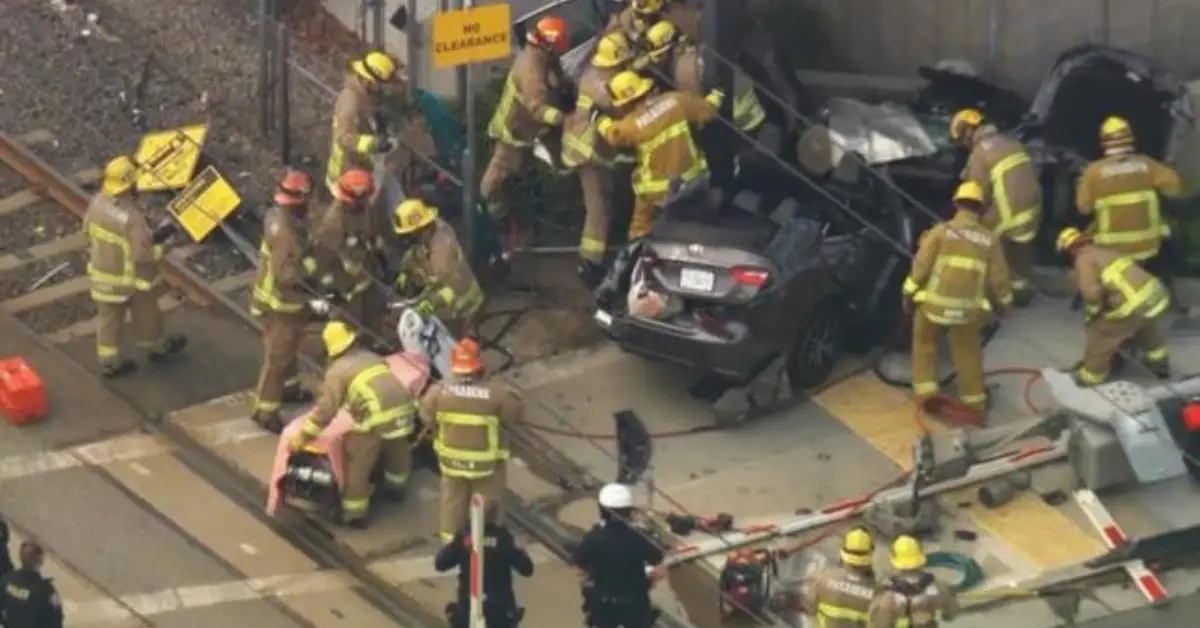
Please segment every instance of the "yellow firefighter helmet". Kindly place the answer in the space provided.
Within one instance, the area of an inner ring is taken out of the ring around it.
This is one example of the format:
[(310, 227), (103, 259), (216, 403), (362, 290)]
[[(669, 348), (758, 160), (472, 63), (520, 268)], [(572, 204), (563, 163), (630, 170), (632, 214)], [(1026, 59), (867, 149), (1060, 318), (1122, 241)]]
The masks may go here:
[(1058, 235), (1056, 241), (1056, 249), (1061, 252), (1065, 251), (1079, 241), (1083, 234), (1078, 228), (1072, 227), (1065, 227)]
[(977, 109), (971, 108), (967, 108), (959, 111), (954, 115), (951, 121), (949, 131), (952, 140), (960, 142), (965, 140), (969, 131), (972, 131), (983, 123), (984, 117), (982, 112)]
[(418, 231), (431, 224), (438, 218), (438, 209), (418, 199), (408, 199), (401, 202), (397, 207), (394, 214), (394, 224), (395, 232), (399, 235), (409, 234)]
[(395, 77), (399, 64), (397, 60), (387, 53), (373, 50), (361, 58), (352, 62), (351, 67), (355, 74), (361, 78), (369, 85), (373, 85), (377, 83), (390, 81)]
[(845, 534), (841, 549), (841, 559), (844, 564), (859, 567), (871, 567), (873, 563), (874, 543), (872, 536), (866, 528), (856, 527)]
[(333, 321), (326, 324), (322, 332), (322, 339), (327, 355), (331, 358), (335, 358), (346, 352), (357, 339), (357, 332), (345, 322)]
[(961, 183), (956, 190), (953, 196), (954, 203), (967, 202), (972, 202), (982, 204), (985, 198), (983, 188), (977, 181), (969, 180)]
[(644, 77), (633, 71), (625, 71), (616, 75), (609, 81), (607, 86), (614, 106), (619, 107), (629, 104), (645, 96), (652, 89), (654, 82), (651, 78)]
[(137, 167), (133, 159), (127, 156), (119, 156), (109, 161), (106, 165), (103, 173), (102, 190), (106, 195), (115, 196), (125, 193), (134, 187), (137, 177)]
[(899, 571), (914, 571), (923, 568), (926, 563), (926, 556), (920, 543), (915, 537), (903, 535), (896, 538), (892, 545), (892, 552), (891, 563), (893, 568)]
[(1135, 139), (1132, 127), (1126, 119), (1115, 116), (1110, 116), (1104, 120), (1100, 128), (1099, 136), (1102, 144), (1106, 147), (1118, 147), (1131, 145)]
[(628, 40), (622, 33), (614, 31), (603, 36), (598, 43), (591, 62), (593, 66), (604, 69), (613, 68), (623, 64), (631, 60), (633, 56), (633, 51)]
[(668, 20), (661, 20), (648, 29), (645, 36), (646, 43), (649, 49), (650, 56), (656, 60), (662, 57), (673, 46), (679, 41), (679, 31), (675, 24)]
[(631, 0), (630, 4), (635, 13), (641, 15), (652, 15), (660, 12), (663, 7), (663, 0)]

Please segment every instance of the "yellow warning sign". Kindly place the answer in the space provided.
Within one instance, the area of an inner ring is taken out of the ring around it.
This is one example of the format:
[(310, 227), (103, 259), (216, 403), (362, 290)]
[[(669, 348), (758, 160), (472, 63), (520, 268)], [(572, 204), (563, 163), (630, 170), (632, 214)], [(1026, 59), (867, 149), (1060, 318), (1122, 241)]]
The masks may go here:
[(207, 135), (208, 125), (194, 125), (171, 130), (150, 133), (143, 136), (134, 155), (134, 160), (142, 169), (136, 184), (138, 191), (152, 191), (178, 189), (187, 186), (200, 160), (203, 146)]
[(511, 54), (511, 10), (509, 4), (494, 4), (464, 10), (435, 13), (433, 23), (433, 62), (436, 67), (449, 67), (508, 58)]
[(217, 171), (214, 166), (209, 166), (198, 175), (168, 206), (176, 215), (180, 223), (194, 241), (200, 242), (240, 205), (240, 197), (231, 185)]

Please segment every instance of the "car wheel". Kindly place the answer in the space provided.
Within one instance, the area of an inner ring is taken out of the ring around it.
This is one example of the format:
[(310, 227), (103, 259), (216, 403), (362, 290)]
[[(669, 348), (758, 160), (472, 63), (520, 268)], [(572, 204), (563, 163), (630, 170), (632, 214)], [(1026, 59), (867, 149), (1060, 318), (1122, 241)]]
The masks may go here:
[(805, 323), (794, 341), (787, 357), (786, 368), (790, 386), (794, 393), (817, 386), (822, 383), (829, 377), (842, 354), (844, 345), (844, 331), (842, 318), (837, 309), (831, 306), (823, 306)]

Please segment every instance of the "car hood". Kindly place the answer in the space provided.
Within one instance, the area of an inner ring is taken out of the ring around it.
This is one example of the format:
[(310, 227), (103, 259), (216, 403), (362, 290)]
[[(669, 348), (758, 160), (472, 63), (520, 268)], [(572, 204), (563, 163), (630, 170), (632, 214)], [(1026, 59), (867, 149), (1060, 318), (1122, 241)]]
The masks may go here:
[(892, 103), (872, 104), (849, 98), (834, 98), (827, 103), (824, 117), (831, 136), (831, 163), (836, 164), (846, 152), (859, 153), (870, 165), (875, 165), (931, 156), (950, 146), (946, 137), (946, 125), (944, 117), (919, 115), (907, 106)]

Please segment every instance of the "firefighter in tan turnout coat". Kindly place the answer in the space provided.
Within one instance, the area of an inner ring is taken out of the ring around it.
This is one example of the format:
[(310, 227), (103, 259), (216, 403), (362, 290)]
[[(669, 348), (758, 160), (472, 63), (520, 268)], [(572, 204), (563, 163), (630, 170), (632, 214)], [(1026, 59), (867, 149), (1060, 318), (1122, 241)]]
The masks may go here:
[(87, 270), (92, 298), (97, 309), (96, 351), (103, 375), (112, 378), (132, 372), (137, 365), (122, 354), (122, 333), (126, 314), (130, 316), (137, 347), (145, 351), (150, 362), (159, 361), (184, 349), (188, 341), (181, 335), (164, 333), (163, 314), (158, 303), (161, 285), (161, 274), (166, 242), (173, 230), (172, 226), (153, 231), (134, 197), (137, 168), (131, 157), (121, 156), (109, 162), (104, 171), (101, 192), (92, 199), (84, 219), (84, 228), (90, 243), (90, 258)]

